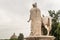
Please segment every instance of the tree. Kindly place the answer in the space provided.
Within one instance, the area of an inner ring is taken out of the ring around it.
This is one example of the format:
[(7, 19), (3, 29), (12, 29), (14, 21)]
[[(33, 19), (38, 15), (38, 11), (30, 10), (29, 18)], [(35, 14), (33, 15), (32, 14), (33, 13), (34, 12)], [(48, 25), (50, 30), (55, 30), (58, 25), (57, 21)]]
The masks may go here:
[(18, 40), (24, 40), (24, 36), (21, 32), (18, 37)]
[(58, 27), (59, 23), (59, 19), (60, 15), (60, 10), (57, 11), (59, 12), (55, 12), (53, 9), (53, 11), (49, 10), (49, 12), (48, 10), (49, 14), (52, 18), (52, 29), (50, 33), (52, 34), (50, 35), (53, 35), (57, 38), (54, 40), (60, 40), (59, 37), (60, 39), (60, 32), (59, 34), (60, 29), (59, 31), (59, 25)]

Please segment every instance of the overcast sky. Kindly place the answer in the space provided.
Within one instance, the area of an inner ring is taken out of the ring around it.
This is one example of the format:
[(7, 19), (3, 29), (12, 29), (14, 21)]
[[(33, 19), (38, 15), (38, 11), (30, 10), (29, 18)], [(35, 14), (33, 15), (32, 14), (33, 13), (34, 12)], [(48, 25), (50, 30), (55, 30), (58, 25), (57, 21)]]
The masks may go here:
[(29, 18), (29, 11), (32, 7), (32, 4), (35, 2), (37, 2), (38, 7), (41, 11), (41, 14), (43, 14), (47, 16), (48, 14), (48, 10), (52, 9), (50, 10), (56, 10), (56, 11), (60, 9), (60, 0), (0, 0), (0, 39), (3, 38), (10, 38), (11, 35), (15, 32), (18, 37), (19, 33), (23, 33), (25, 37), (28, 36), (29, 36), (30, 30), (30, 23), (27, 22), (27, 21)]

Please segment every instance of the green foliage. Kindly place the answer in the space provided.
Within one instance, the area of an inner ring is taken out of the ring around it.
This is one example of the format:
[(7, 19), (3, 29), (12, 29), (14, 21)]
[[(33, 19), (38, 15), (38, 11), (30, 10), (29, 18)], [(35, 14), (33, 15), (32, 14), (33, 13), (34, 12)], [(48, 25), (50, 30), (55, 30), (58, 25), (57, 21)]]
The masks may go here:
[(12, 38), (14, 39), (9, 39), (12, 40), (17, 40), (17, 38)]
[(24, 40), (24, 36), (21, 32), (18, 37), (18, 40)]
[(57, 38), (54, 40), (60, 40), (60, 27), (59, 20), (60, 14), (60, 10), (57, 12), (56, 13), (53, 9), (53, 11), (50, 10), (48, 11), (50, 16), (52, 17), (52, 29), (50, 33), (52, 34), (50, 35), (53, 35)]
[(57, 30), (55, 31), (59, 36), (60, 34), (60, 25), (59, 23)]

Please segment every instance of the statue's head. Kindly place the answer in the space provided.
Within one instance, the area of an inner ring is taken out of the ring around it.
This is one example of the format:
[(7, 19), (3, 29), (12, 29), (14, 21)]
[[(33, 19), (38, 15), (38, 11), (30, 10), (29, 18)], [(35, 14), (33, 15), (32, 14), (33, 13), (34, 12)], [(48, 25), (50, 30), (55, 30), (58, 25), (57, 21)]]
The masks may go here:
[(31, 5), (34, 7), (37, 7), (37, 3), (35, 3)]

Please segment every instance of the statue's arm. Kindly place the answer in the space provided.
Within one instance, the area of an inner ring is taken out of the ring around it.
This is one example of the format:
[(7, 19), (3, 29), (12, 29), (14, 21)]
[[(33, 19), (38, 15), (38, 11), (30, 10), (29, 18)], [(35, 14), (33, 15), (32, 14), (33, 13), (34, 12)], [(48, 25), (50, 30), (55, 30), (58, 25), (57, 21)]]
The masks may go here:
[(31, 18), (29, 18), (28, 22), (30, 22)]
[(30, 22), (31, 18), (31, 10), (30, 12), (30, 16), (28, 22)]
[(29, 18), (28, 22), (30, 22), (31, 19)]

